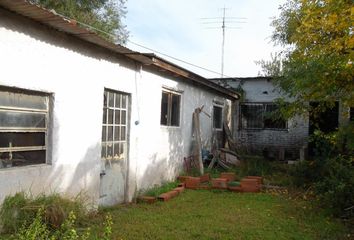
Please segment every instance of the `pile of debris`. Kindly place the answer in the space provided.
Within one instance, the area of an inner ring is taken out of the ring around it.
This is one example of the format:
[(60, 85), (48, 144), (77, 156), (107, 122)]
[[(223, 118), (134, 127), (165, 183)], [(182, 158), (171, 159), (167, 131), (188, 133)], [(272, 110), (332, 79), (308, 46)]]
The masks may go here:
[(233, 138), (230, 130), (226, 121), (224, 121), (223, 126), (223, 130), (225, 134), (226, 143), (224, 148), (218, 148), (216, 140), (215, 132), (213, 133), (212, 140), (212, 144), (211, 151), (208, 151), (202, 148), (202, 144), (200, 128), (200, 114), (203, 113), (210, 118), (211, 116), (203, 110), (204, 106), (200, 107), (201, 108), (196, 108), (193, 114), (194, 143), (194, 155), (184, 159), (184, 166), (187, 173), (191, 171), (191, 169), (199, 169), (200, 174), (203, 175), (204, 173), (204, 166), (210, 169), (216, 167), (220, 167), (226, 170), (230, 170), (234, 166), (238, 166), (240, 163), (240, 156), (237, 152), (237, 145)]

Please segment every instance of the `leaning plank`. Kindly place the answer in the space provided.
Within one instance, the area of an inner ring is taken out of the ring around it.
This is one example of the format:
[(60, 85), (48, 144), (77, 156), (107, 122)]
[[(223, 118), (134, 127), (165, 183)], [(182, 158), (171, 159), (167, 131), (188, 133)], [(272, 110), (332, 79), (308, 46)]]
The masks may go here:
[(219, 158), (218, 163), (222, 168), (229, 170), (227, 169), (231, 169), (231, 167), (226, 164), (228, 163), (226, 163), (220, 159)]
[(208, 168), (208, 169), (212, 169), (215, 164), (217, 160), (215, 156), (212, 158), (212, 160), (209, 165)]
[(232, 136), (232, 134), (225, 120), (223, 124), (224, 128), (224, 129), (226, 136), (229, 146), (232, 151), (237, 152), (237, 148), (236, 143), (233, 139)]
[(219, 151), (220, 152), (219, 156), (221, 157), (218, 157), (226, 163), (231, 164), (236, 166), (240, 165), (240, 163), (239, 156), (234, 152), (224, 148), (220, 148)]
[(204, 169), (202, 159), (202, 147), (201, 140), (200, 125), (200, 121), (199, 117), (201, 110), (200, 108), (196, 108), (193, 114), (194, 128), (196, 143), (196, 155), (199, 165), (200, 174), (203, 175), (204, 173)]

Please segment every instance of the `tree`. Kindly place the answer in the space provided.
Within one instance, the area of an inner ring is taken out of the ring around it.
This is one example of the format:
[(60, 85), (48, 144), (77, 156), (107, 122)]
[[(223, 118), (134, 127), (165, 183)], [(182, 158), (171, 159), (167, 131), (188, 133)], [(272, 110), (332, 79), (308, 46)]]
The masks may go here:
[(126, 14), (125, 0), (32, 0), (36, 3), (48, 9), (54, 9), (57, 13), (76, 20), (90, 26), (95, 27), (92, 30), (96, 31), (99, 35), (108, 40), (121, 44), (125, 44), (129, 34), (125, 26), (122, 21)]
[(354, 9), (352, 0), (288, 0), (285, 4), (280, 7), (281, 13), (279, 17), (273, 20), (272, 25), (274, 29), (272, 37), (273, 42), (284, 47), (284, 50), (267, 62), (261, 61), (260, 63), (267, 74), (274, 74), (274, 83), (278, 87), (290, 97), (294, 98), (293, 110), (300, 110), (307, 106), (309, 101), (319, 101), (326, 107), (334, 105), (335, 101), (340, 101), (345, 106), (354, 106), (354, 73), (353, 64), (354, 56), (353, 52), (354, 46), (354, 30), (353, 26), (354, 18)]

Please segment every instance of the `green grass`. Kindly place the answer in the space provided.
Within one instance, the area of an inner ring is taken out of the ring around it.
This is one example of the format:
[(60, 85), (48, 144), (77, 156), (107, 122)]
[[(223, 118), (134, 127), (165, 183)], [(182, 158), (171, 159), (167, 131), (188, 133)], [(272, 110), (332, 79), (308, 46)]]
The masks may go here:
[(153, 187), (144, 192), (142, 195), (150, 196), (154, 197), (158, 197), (160, 194), (165, 193), (172, 190), (178, 186), (178, 182), (167, 182), (161, 185), (156, 185)]
[(155, 204), (122, 205), (101, 210), (103, 214), (92, 220), (91, 224), (94, 231), (99, 231), (104, 214), (109, 212), (113, 218), (113, 239), (241, 239), (275, 239), (279, 240), (286, 239), (344, 239), (344, 235), (347, 230), (340, 222), (326, 217), (323, 212), (317, 209), (312, 209), (308, 202), (287, 199), (281, 196), (275, 196), (267, 193), (251, 194), (241, 194), (217, 191), (196, 191), (188, 190), (176, 198), (164, 203), (160, 202)]

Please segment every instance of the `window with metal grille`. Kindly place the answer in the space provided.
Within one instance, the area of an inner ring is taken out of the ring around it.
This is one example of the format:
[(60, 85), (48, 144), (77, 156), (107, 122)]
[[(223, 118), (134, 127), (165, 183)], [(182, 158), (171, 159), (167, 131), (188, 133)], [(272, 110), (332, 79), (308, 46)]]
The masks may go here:
[(287, 122), (285, 119), (281, 118), (278, 112), (279, 109), (277, 104), (271, 103), (242, 103), (240, 106), (241, 117), (241, 121), (240, 121), (242, 129), (287, 129)]
[(161, 108), (161, 119), (160, 121), (161, 125), (168, 126), (177, 126), (177, 128), (180, 124), (180, 109), (181, 95), (173, 92), (162, 91)]
[(49, 112), (48, 108), (49, 96), (48, 94), (12, 88), (4, 88), (0, 88), (0, 168), (5, 168), (30, 165), (46, 163), (47, 131), (48, 127), (48, 116)]
[(120, 160), (125, 158), (127, 146), (126, 147), (127, 141), (128, 113), (129, 95), (110, 90), (105, 89), (104, 93), (103, 114), (102, 137), (102, 143), (101, 158), (104, 160)]
[(222, 112), (223, 108), (219, 106), (214, 105), (213, 108), (213, 128), (216, 129), (222, 129)]
[(354, 107), (350, 107), (350, 112), (348, 113), (350, 113), (349, 117), (350, 121), (354, 121)]

